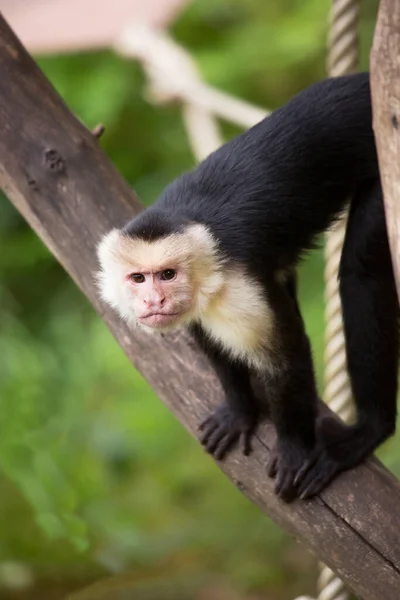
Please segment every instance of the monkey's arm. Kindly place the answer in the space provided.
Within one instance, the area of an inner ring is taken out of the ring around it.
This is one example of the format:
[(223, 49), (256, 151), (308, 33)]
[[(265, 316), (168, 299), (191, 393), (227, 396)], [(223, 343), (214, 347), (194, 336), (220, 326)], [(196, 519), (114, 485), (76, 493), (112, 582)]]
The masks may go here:
[(242, 448), (245, 455), (249, 454), (251, 450), (251, 438), (258, 422), (259, 412), (257, 401), (251, 383), (249, 370), (245, 365), (230, 359), (215, 345), (208, 339), (199, 325), (193, 325), (191, 330), (197, 342), (208, 357), (219, 378), (225, 394), (226, 402), (200, 424), (201, 435), (200, 440), (208, 452), (212, 454), (218, 460), (222, 459), (236, 441), (241, 438)]
[(271, 417), (277, 431), (277, 441), (268, 468), (268, 474), (276, 479), (275, 488), (277, 493), (288, 501), (296, 495), (295, 480), (298, 473), (310, 457), (315, 445), (315, 427), (317, 412), (317, 393), (309, 339), (306, 333), (297, 300), (296, 278), (292, 273), (283, 285), (272, 282), (269, 286), (269, 299), (275, 315), (276, 323), (276, 333), (275, 338), (276, 350), (272, 366), (265, 374)]

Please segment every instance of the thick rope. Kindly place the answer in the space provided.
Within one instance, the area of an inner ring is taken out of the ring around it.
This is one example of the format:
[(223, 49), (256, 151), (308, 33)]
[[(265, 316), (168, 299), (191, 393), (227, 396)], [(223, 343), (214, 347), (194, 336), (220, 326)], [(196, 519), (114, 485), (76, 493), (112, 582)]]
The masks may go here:
[[(329, 407), (345, 421), (349, 421), (353, 414), (353, 404), (351, 400), (351, 389), (347, 371), (345, 344), (343, 329), (341, 305), (338, 283), (338, 271), (345, 232), (346, 216), (326, 236), (325, 258), (326, 262), (325, 275), (326, 286), (325, 299), (326, 303), (325, 318), (326, 325), (325, 346), (325, 383), (324, 398)], [(357, 70), (358, 62), (358, 21), (360, 4), (360, 0), (333, 0), (331, 9), (329, 43), (328, 70), (329, 76), (338, 76), (352, 73)]]
[(265, 117), (269, 112), (260, 108), (213, 88), (202, 81), (198, 68), (189, 53), (164, 32), (143, 24), (127, 27), (114, 45), (114, 49), (122, 55), (139, 60), (146, 73), (148, 81), (147, 99), (156, 104), (178, 102), (182, 105), (185, 124), (194, 155), (199, 161), (223, 143), (216, 117), (230, 121), (244, 128), (250, 128)]
[[(352, 421), (354, 414), (354, 408), (349, 377), (348, 378), (346, 355), (338, 277), (341, 254), (344, 240), (347, 219), (345, 215), (326, 237), (325, 259), (326, 263), (325, 270), (326, 289), (325, 294), (325, 321), (326, 325), (325, 338), (325, 382), (324, 399), (328, 406), (346, 422)], [(328, 61), (327, 68), (330, 76), (337, 76), (354, 73), (358, 67), (359, 44), (358, 31), (360, 4), (360, 0), (333, 0), (331, 5)], [(318, 595), (318, 600), (348, 600), (350, 596), (343, 583), (330, 568), (320, 563), (320, 575), (317, 583)]]
[[(350, 382), (348, 376), (341, 304), (338, 281), (339, 266), (345, 233), (347, 216), (346, 214), (326, 236), (325, 261), (325, 305), (325, 348), (324, 399), (328, 406), (346, 422), (352, 421), (354, 414)], [(332, 0), (328, 43), (329, 51), (327, 67), (329, 76), (339, 76), (356, 72), (358, 65), (358, 28), (360, 5), (360, 0)], [(329, 567), (320, 562), (320, 574), (317, 584), (318, 595), (316, 600), (349, 600), (349, 594), (343, 583)], [(309, 597), (302, 596), (295, 600), (315, 600)]]

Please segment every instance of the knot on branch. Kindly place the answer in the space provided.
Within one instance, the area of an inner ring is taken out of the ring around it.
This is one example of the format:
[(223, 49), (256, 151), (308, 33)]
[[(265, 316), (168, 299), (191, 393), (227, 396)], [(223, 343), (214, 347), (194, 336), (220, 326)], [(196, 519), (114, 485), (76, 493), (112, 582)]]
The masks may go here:
[(66, 167), (65, 162), (57, 150), (53, 149), (46, 149), (44, 153), (44, 164), (46, 168), (53, 172), (60, 174), (66, 172)]

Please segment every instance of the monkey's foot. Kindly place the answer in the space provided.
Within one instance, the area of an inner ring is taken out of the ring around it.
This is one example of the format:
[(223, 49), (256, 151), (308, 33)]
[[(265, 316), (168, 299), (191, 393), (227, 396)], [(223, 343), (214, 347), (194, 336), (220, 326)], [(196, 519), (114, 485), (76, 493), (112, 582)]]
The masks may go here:
[(207, 418), (200, 424), (199, 429), (202, 433), (199, 439), (201, 443), (209, 453), (213, 455), (215, 459), (221, 460), (237, 441), (239, 440), (244, 455), (249, 455), (251, 451), (251, 439), (254, 433), (257, 423), (256, 415), (250, 414), (239, 415), (235, 413), (226, 405), (221, 405), (211, 416)]
[(310, 457), (311, 451), (304, 446), (291, 440), (283, 439), (278, 439), (275, 448), (272, 450), (270, 460), (267, 469), (267, 473), (269, 477), (275, 478), (275, 493), (288, 503), (295, 498), (298, 494), (295, 483), (298, 474)]
[(302, 499), (308, 499), (318, 494), (334, 479), (337, 474), (347, 468), (344, 464), (333, 457), (329, 456), (325, 448), (317, 447), (311, 457), (303, 466), (296, 477), (297, 491), (298, 496)]
[(323, 416), (317, 424), (317, 444), (311, 455), (300, 470), (296, 478), (296, 483), (299, 497), (303, 499), (310, 498), (321, 492), (339, 473), (355, 466), (364, 460), (378, 444), (383, 435), (369, 428), (357, 426), (347, 426), (333, 417)]

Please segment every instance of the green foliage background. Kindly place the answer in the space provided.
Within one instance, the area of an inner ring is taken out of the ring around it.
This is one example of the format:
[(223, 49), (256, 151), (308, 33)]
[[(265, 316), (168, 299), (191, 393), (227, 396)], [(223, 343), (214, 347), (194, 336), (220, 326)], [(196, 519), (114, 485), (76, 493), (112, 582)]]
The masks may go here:
[[(61, 598), (69, 591), (101, 577), (117, 576), (81, 598), (103, 598), (245, 599), (287, 599), (314, 588), (314, 560), (236, 491), (135, 372), (103, 324), (57, 263), (4, 197), (0, 197), (0, 513), (0, 598), (23, 598), (5, 585), (22, 580), (17, 567), (27, 568), (34, 582), (26, 597)], [(325, 76), (325, 46), (329, 0), (194, 0), (172, 27), (172, 34), (192, 53), (208, 83), (264, 107), (276, 108), (305, 86)], [(145, 82), (139, 66), (106, 52), (38, 58), (39, 64), (69, 106), (89, 128), (102, 121), (107, 127), (101, 145), (146, 204), (152, 203), (167, 182), (194, 163), (177, 106), (154, 107), (144, 100)], [(323, 339), (323, 259), (319, 250), (301, 267), (301, 299), (314, 351), (319, 379), (322, 371)], [(367, 68), (377, 2), (364, 0), (361, 30), (362, 68)], [(400, 473), (393, 440), (381, 454), (388, 465)], [(226, 140), (239, 130), (223, 124)]]

